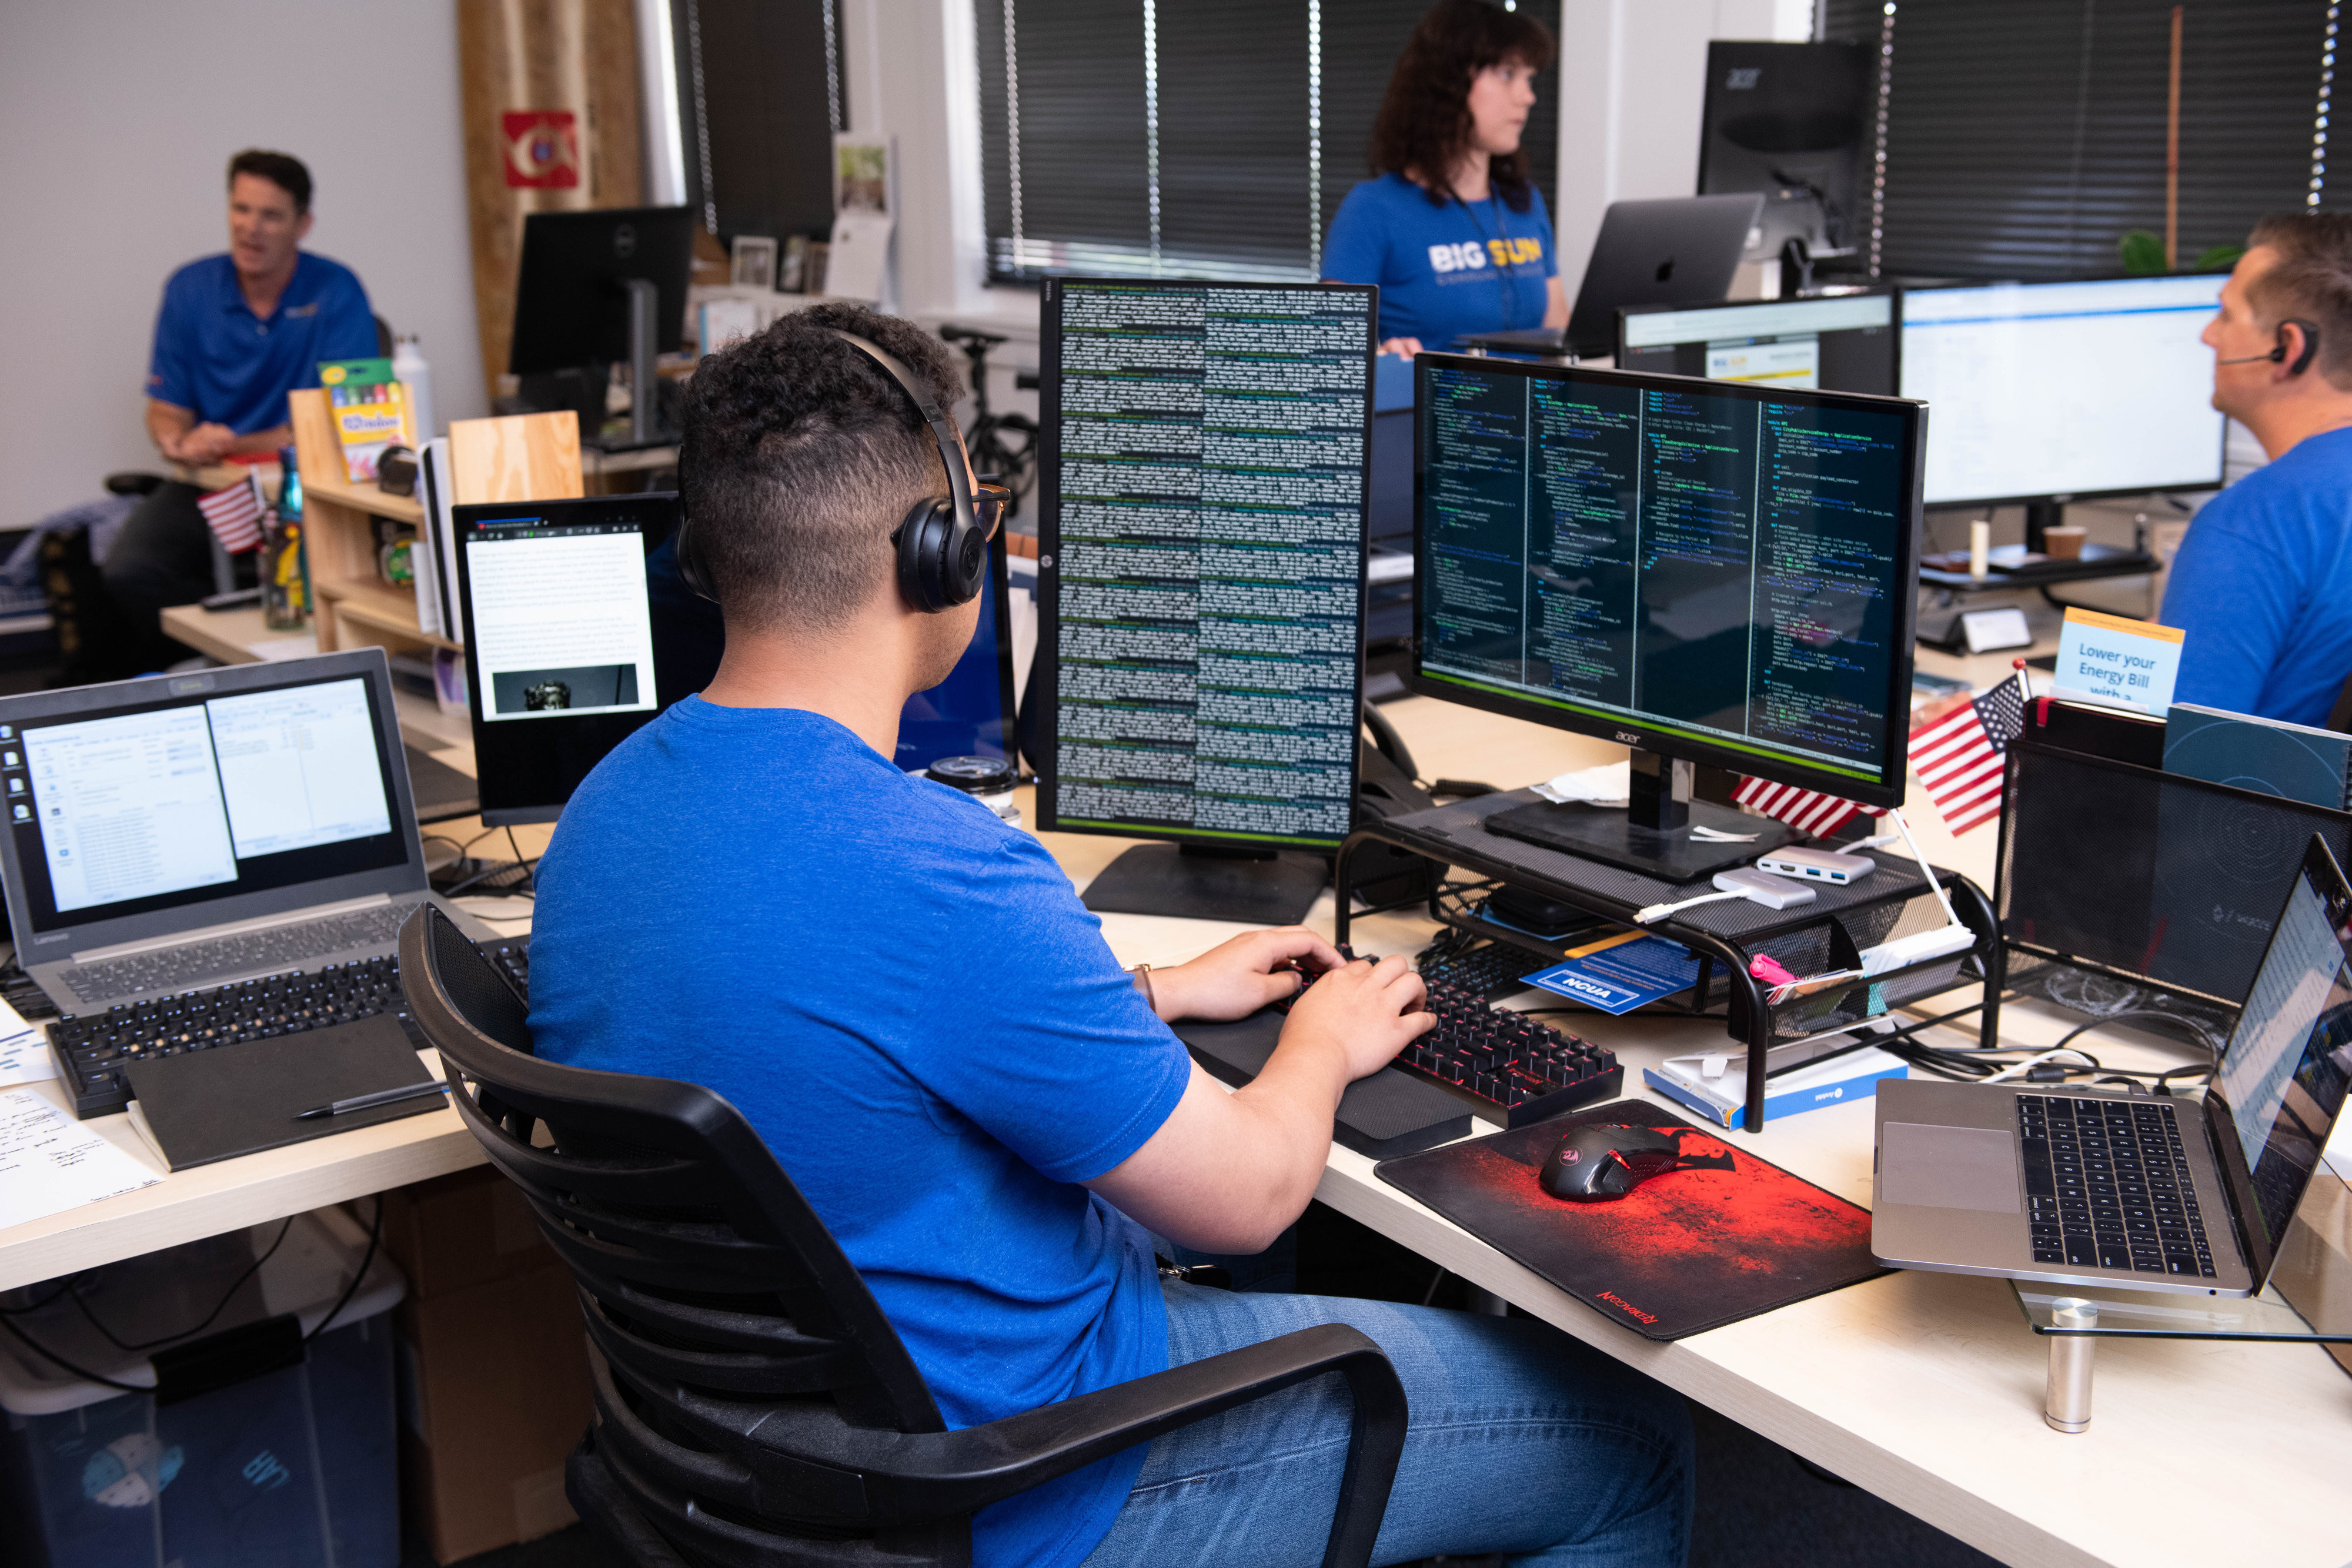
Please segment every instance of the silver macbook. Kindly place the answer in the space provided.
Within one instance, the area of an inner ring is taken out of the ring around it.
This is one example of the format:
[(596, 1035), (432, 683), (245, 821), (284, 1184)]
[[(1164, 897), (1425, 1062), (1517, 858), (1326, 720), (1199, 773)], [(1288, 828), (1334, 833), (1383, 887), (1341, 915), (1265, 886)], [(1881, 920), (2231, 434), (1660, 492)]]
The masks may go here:
[(1621, 308), (1654, 304), (1711, 304), (1725, 300), (1762, 208), (1763, 196), (1753, 193), (1613, 203), (1607, 208), (1584, 273), (1564, 337), (1565, 348), (1582, 357), (1613, 353)]
[(2352, 889), (2323, 839), (2314, 835), (2215, 1077), (2200, 1101), (2032, 1085), (1890, 1080), (1878, 1087), (1872, 1251), (1887, 1265), (2070, 1285), (2250, 1296), (2263, 1288), (2345, 1103), (2352, 1053)]
[[(430, 894), (384, 653), (369, 649), (0, 698), (0, 802), (9, 831), (0, 837), (0, 871), (19, 964), (64, 1014), (81, 1015), (185, 990), (392, 955), (401, 921)], [(488, 928), (444, 904), (469, 936), (487, 937)]]

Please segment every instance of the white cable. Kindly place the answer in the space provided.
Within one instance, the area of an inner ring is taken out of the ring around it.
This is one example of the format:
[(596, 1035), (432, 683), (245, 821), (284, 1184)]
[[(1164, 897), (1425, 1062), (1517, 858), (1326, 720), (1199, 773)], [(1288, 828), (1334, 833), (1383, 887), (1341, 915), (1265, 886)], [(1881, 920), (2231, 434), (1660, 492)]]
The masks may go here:
[(1929, 886), (1942, 908), (1948, 926), (1962, 925), (1939, 881), (1910, 831), (1899, 807), (1887, 812), (1916, 858)]
[(1718, 892), (1692, 898), (1676, 903), (1654, 904), (1641, 910), (1633, 917), (1637, 925), (1649, 925), (1684, 909), (1710, 903), (1748, 897), (1745, 892)]

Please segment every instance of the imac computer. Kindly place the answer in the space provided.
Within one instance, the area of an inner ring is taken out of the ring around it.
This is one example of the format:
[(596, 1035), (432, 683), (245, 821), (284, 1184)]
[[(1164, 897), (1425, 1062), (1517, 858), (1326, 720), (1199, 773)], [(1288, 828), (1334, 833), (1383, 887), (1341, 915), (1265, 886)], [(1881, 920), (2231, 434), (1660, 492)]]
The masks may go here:
[(1898, 391), (1899, 298), (1891, 289), (1881, 288), (1815, 298), (1702, 306), (1630, 307), (1620, 313), (1615, 364), (1621, 370), (1730, 381), (1762, 386), (1895, 395)]
[[(612, 748), (667, 706), (709, 684), (723, 654), (724, 634), (718, 607), (687, 589), (675, 562), (676, 496), (666, 492), (583, 499), (460, 507), (454, 513), (459, 601), (482, 820), (490, 827), (554, 821), (575, 789)], [(973, 640), (945, 682), (909, 699), (902, 711), (896, 762), (917, 772), (949, 756), (1013, 759), (1013, 668), (1003, 539), (998, 536)]]
[[(524, 402), (544, 408), (573, 407), (581, 413), (583, 442), (615, 450), (669, 444), (677, 438), (660, 421), (656, 374), (657, 355), (681, 349), (696, 218), (692, 208), (682, 206), (532, 213), (525, 220), (508, 369), (520, 378)], [(616, 362), (631, 366), (632, 419), (625, 438), (603, 438), (605, 367)]]
[(1487, 818), (1487, 830), (1679, 884), (1776, 849), (1790, 836), (1780, 824), (1690, 800), (1694, 761), (1881, 807), (1901, 804), (1906, 778), (1925, 410), (1903, 400), (1427, 353), (1416, 359), (1416, 645), (1408, 685), (1420, 693), (1620, 742), (1634, 748), (1629, 809), (1535, 803)]
[(1084, 896), (1090, 908), (1284, 924), (1302, 918), (1328, 878), (1326, 862), (1354, 827), (1375, 290), (1358, 286), (1048, 278), (1042, 315), (1037, 801), (1041, 829), (1162, 840), (1128, 852), (1094, 879)]
[(2200, 335), (2217, 309), (2223, 275), (2185, 275), (1907, 290), (1901, 305), (1901, 395), (1927, 402), (1935, 410), (1935, 432), (1927, 455), (1925, 503), (1931, 507), (2027, 503), (2027, 551), (2042, 551), (2043, 532), (2071, 498), (2219, 487), (2222, 478), (2224, 418), (2211, 405), (2213, 355)]

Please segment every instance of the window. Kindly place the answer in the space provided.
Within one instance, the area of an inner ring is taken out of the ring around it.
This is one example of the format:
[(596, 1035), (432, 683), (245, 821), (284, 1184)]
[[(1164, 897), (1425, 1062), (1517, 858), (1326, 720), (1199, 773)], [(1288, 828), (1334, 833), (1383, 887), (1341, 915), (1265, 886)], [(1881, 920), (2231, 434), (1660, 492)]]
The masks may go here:
[[(2121, 268), (2116, 242), (2132, 228), (2164, 235), (2172, 3), (2159, 0), (1824, 0), (1821, 37), (1874, 45), (1880, 57), (1881, 156), (1873, 270), (1895, 275), (2045, 278), (2115, 274)], [(2330, 204), (2324, 167), (2337, 7), (2322, 0), (2191, 0), (2183, 8), (2177, 259), (2185, 267), (2210, 246), (2240, 244), (2263, 214)]]
[(846, 124), (841, 78), (839, 0), (672, 0), (688, 202), (701, 211), (706, 227), (715, 235), (829, 236), (833, 219), (832, 136)]
[[(990, 278), (1029, 281), (1051, 272), (1303, 280), (1319, 276), (1322, 238), (1339, 200), (1367, 174), (1370, 129), (1392, 68), (1427, 0), (975, 0)], [(1538, 79), (1538, 101), (1523, 134), (1534, 175), (1549, 203), (1555, 185), (1557, 70)], [(1516, 0), (1516, 5), (1558, 32), (1558, 0)]]

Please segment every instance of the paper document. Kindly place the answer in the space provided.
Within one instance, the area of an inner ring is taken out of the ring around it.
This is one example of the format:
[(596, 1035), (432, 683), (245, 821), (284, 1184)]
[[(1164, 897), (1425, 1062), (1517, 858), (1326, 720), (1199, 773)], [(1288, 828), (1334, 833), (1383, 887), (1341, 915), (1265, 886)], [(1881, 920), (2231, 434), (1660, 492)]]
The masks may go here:
[(162, 1178), (142, 1163), (75, 1120), (34, 1090), (0, 1090), (0, 1230), (157, 1183)]
[(57, 1078), (55, 1060), (48, 1049), (45, 1031), (39, 1027), (27, 1024), (11, 1006), (0, 1000), (0, 1087)]

